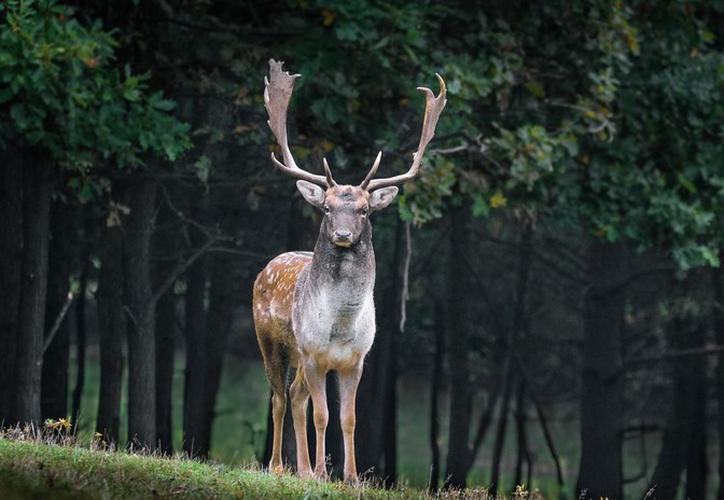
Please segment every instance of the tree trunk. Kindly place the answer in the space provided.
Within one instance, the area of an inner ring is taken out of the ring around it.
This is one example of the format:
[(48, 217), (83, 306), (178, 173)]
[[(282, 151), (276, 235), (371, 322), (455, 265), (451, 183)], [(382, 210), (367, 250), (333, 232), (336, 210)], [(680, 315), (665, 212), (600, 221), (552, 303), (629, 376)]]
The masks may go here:
[(81, 414), (81, 409), (82, 395), (85, 383), (86, 349), (86, 294), (88, 278), (89, 254), (89, 243), (83, 243), (84, 247), (81, 253), (79, 267), (80, 265), (80, 282), (77, 300), (75, 304), (76, 324), (76, 352), (77, 374), (76, 381), (72, 397), (72, 414), (73, 432), (76, 434)]
[[(681, 474), (684, 469), (684, 462), (689, 433), (691, 429), (686, 421), (690, 408), (692, 391), (688, 384), (687, 368), (691, 365), (681, 361), (675, 362), (672, 389), (673, 395), (669, 422), (663, 434), (662, 445), (656, 466), (649, 486), (654, 488), (657, 500), (674, 500), (679, 485)], [(680, 345), (680, 341), (672, 344), (673, 345)]]
[[(663, 500), (676, 498), (682, 472), (687, 468), (687, 479), (686, 484), (687, 498), (703, 498), (705, 474), (705, 460), (699, 454), (705, 452), (706, 406), (706, 376), (701, 358), (694, 355), (672, 360), (672, 395), (669, 419), (663, 435), (661, 449), (649, 488), (654, 488), (656, 498)], [(705, 341), (700, 318), (678, 314), (668, 328), (670, 349), (674, 351), (693, 349), (704, 345)], [(684, 284), (677, 283), (678, 291), (674, 298), (675, 302), (693, 294), (692, 286), (695, 282), (690, 274)]]
[(51, 175), (53, 166), (45, 159), (37, 157), (32, 159), (32, 164), (24, 166), (23, 177), (23, 239), (22, 278), (20, 290), (19, 319), (19, 335), (17, 349), (17, 393), (16, 404), (17, 416), (20, 421), (36, 425), (40, 424), (41, 412), (40, 399), (46, 298), (49, 218), (50, 199), (52, 187)]
[[(173, 452), (172, 413), (172, 396), (175, 344), (176, 322), (176, 297), (173, 286), (160, 297), (156, 309), (155, 339), (156, 349), (156, 417), (157, 437), (160, 451), (169, 455)], [(155, 254), (164, 260), (160, 263), (153, 268), (155, 290), (174, 272), (177, 263), (169, 257), (178, 252), (179, 242), (176, 236), (178, 230), (174, 228), (170, 231), (158, 231), (154, 237)], [(159, 226), (162, 227), (173, 222), (173, 215), (170, 208), (164, 203), (159, 212)]]
[(517, 263), (515, 287), (512, 296), (512, 302), (514, 306), (512, 326), (509, 333), (506, 337), (506, 351), (504, 367), (505, 377), (503, 381), (504, 387), (498, 425), (494, 444), (491, 477), (489, 490), (492, 495), (496, 495), (499, 484), (499, 478), (511, 401), (513, 397), (513, 390), (517, 384), (517, 379), (514, 360), (516, 347), (524, 333), (525, 326), (527, 322), (527, 312), (526, 302), (531, 260), (532, 225), (526, 221), (521, 228), (519, 259)]
[(101, 253), (101, 267), (99, 275), (97, 297), (99, 339), (100, 355), (100, 384), (96, 430), (103, 435), (103, 441), (108, 444), (115, 444), (119, 442), (120, 409), (124, 359), (123, 340), (126, 335), (126, 318), (123, 309), (123, 266), (121, 250), (123, 242), (120, 226), (105, 227), (102, 232)]
[[(703, 360), (697, 360), (696, 366), (692, 368), (691, 376), (692, 380), (689, 390), (693, 392), (692, 396), (693, 402), (690, 412), (690, 419), (689, 444), (687, 448), (685, 497), (689, 499), (706, 498), (707, 460), (707, 400), (708, 384)], [(703, 340), (704, 330), (694, 332), (693, 336)], [(704, 342), (699, 342), (700, 347)]]
[[(51, 332), (53, 326), (68, 300), (72, 255), (72, 247), (74, 243), (73, 228), (69, 223), (72, 216), (69, 207), (61, 201), (56, 201), (51, 208), (51, 236), (49, 252), (49, 269), (45, 327), (46, 338)], [(68, 316), (72, 310), (65, 315), (44, 355), (42, 372), (41, 414), (43, 420), (64, 418), (68, 417), (68, 375), (70, 340), (70, 322)]]
[(3, 222), (0, 226), (0, 253), (3, 257), (0, 262), (0, 300), (3, 306), (0, 310), (0, 343), (3, 347), (0, 351), (0, 425), (13, 423), (16, 419), (15, 405), (16, 393), (16, 351), (18, 336), (18, 314), (21, 273), (23, 226), (22, 194), (23, 165), (21, 152), (6, 144), (6, 149), (0, 152), (0, 168), (2, 172), (2, 182), (0, 182), (0, 217)]
[[(385, 414), (383, 434), (384, 477), (385, 487), (390, 488), (397, 482), (397, 339), (393, 336), (390, 348), (391, 348), (388, 367), (388, 377), (386, 395)], [(399, 330), (392, 329), (394, 335), (401, 333)], [(399, 319), (399, 315), (394, 313), (393, 317)], [(399, 301), (395, 301), (397, 306), (399, 312)]]
[(503, 449), (506, 437), (507, 426), (512, 396), (512, 388), (515, 383), (515, 379), (512, 362), (508, 362), (507, 366), (502, 399), (495, 436), (492, 459), (490, 486), (489, 489), (491, 495), (496, 496), (498, 491)]
[(174, 290), (170, 290), (160, 298), (157, 305), (155, 330), (156, 336), (156, 419), (157, 435), (159, 450), (165, 454), (173, 454), (172, 394), (173, 384), (176, 309)]
[(470, 216), (468, 207), (464, 205), (450, 209), (450, 247), (447, 291), (448, 297), (448, 310), (447, 317), (457, 319), (447, 322), (449, 382), (453, 389), (450, 394), (449, 433), (445, 486), (464, 489), (469, 469), (469, 433), (472, 408), (468, 352), (472, 326), (470, 305), (467, 299), (469, 290), (467, 277), (469, 272), (467, 255), (470, 245), (468, 225)]
[(439, 428), (439, 399), (443, 376), (444, 369), (443, 364), (445, 356), (445, 329), (444, 306), (437, 300), (435, 306), (435, 345), (433, 363), (433, 370), (432, 379), (430, 387), (430, 444), (432, 457), (429, 489), (432, 494), (438, 490), (441, 465), (440, 463)]
[[(525, 399), (525, 384), (521, 381), (518, 385), (516, 393), (516, 407), (515, 414), (517, 445), (517, 451), (515, 471), (514, 475), (513, 488), (524, 483), (530, 487), (531, 460), (528, 446), (527, 429), (527, 421)], [(523, 471), (524, 463), (528, 466), (528, 475), (527, 480), (523, 480)]]
[[(340, 419), (340, 402), (338, 381), (336, 372), (328, 372), (327, 377), (326, 389), (328, 404), (328, 409), (330, 417), (327, 429), (325, 435), (325, 447), (329, 460), (329, 466), (328, 470), (332, 478), (341, 480), (343, 473), (344, 453), (342, 433)], [(291, 413), (291, 409), (288, 409), (287, 413)]]
[[(201, 256), (186, 271), (187, 285), (185, 300), (185, 329), (186, 353), (183, 416), (183, 449), (189, 456), (207, 458), (209, 449), (208, 435), (204, 434), (204, 414), (206, 358), (207, 333), (206, 306), (209, 260), (208, 256)], [(208, 193), (198, 193), (191, 213), (194, 219), (203, 224), (208, 220)], [(190, 228), (192, 250), (205, 244), (206, 236), (196, 228)]]
[(212, 429), (216, 402), (221, 380), (221, 374), (228, 337), (231, 330), (233, 311), (237, 305), (236, 296), (233, 285), (235, 277), (229, 272), (230, 260), (225, 254), (218, 254), (214, 256), (211, 270), (210, 303), (208, 316), (207, 357), (205, 381), (204, 422), (203, 431), (206, 436), (206, 440), (210, 445), (212, 438)]
[[(709, 383), (707, 376), (707, 364), (704, 359), (693, 357), (688, 372), (689, 380), (688, 389), (691, 393), (692, 403), (689, 410), (689, 441), (686, 454), (686, 473), (685, 496), (690, 499), (701, 498), (707, 498), (706, 490), (707, 482), (707, 410)], [(708, 343), (706, 317), (692, 315), (684, 319), (686, 331), (686, 343), (693, 348), (702, 348)], [(704, 281), (705, 276), (702, 270), (694, 270), (690, 272), (685, 291), (687, 297), (696, 296), (698, 285)]]
[(621, 284), (626, 276), (627, 258), (626, 246), (622, 243), (609, 243), (593, 240), (588, 251), (588, 269), (590, 282), (585, 296), (581, 399), (581, 458), (576, 497), (580, 495), (584, 498), (622, 498), (621, 418), (623, 414), (622, 395), (622, 352), (623, 322), (625, 298)]
[[(719, 487), (717, 496), (718, 500), (724, 500), (724, 352), (719, 352), (715, 378), (715, 391), (717, 403), (717, 421), (719, 452), (719, 461), (718, 466), (719, 478)], [(724, 267), (710, 269), (714, 297), (716, 302), (713, 311), (713, 325), (716, 337), (715, 338), (717, 345), (724, 345)]]
[(156, 441), (155, 374), (155, 360), (154, 309), (150, 272), (150, 245), (154, 224), (156, 186), (152, 180), (146, 179), (129, 187), (128, 205), (130, 212), (125, 225), (124, 258), (124, 284), (125, 306), (128, 317), (127, 323), (129, 367), (128, 440), (130, 445), (154, 448)]

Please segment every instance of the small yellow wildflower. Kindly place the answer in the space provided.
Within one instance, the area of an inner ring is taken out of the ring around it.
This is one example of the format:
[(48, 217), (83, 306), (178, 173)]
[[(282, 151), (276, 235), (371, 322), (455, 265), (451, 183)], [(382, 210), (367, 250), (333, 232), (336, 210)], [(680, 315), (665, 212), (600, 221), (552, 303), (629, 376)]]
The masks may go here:
[(490, 199), (489, 204), (493, 208), (503, 207), (507, 205), (507, 198), (498, 190)]

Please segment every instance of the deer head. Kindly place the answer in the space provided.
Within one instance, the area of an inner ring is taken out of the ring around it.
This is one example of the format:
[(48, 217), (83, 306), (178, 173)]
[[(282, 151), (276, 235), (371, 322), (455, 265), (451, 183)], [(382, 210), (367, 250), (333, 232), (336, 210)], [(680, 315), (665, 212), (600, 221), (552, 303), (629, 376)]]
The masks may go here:
[(368, 223), (369, 214), (388, 206), (394, 199), (399, 191), (397, 186), (413, 179), (418, 175), (424, 151), (433, 136), (438, 119), (446, 103), (446, 85), (440, 74), (436, 75), (441, 86), (438, 97), (427, 87), (417, 87), (425, 94), (426, 105), (420, 140), (409, 169), (406, 173), (391, 177), (374, 179), (381, 162), (383, 152), (379, 152), (369, 172), (359, 186), (339, 185), (334, 181), (328, 162), (323, 158), (324, 176), (313, 174), (300, 168), (296, 163), (289, 148), (286, 123), (287, 112), (295, 81), (299, 74), (292, 75), (282, 69), (283, 62), (270, 59), (270, 77), (265, 79), (264, 101), (269, 117), (268, 123), (281, 148), (283, 163), (272, 152), (271, 159), (280, 170), (298, 179), (297, 187), (306, 201), (324, 212), (322, 231), (333, 244), (340, 247), (350, 247), (356, 244)]

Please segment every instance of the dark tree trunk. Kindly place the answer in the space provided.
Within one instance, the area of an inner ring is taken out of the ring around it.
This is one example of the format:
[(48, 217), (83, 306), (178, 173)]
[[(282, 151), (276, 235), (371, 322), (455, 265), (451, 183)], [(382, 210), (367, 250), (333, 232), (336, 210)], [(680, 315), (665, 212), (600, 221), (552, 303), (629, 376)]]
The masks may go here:
[[(674, 499), (679, 485), (681, 474), (684, 469), (687, 443), (690, 427), (687, 423), (687, 418), (691, 408), (691, 387), (689, 387), (687, 369), (691, 367), (689, 363), (679, 361), (674, 363), (674, 369), (672, 389), (673, 395), (671, 409), (671, 415), (663, 436), (662, 445), (656, 466), (649, 486), (655, 488), (656, 498), (660, 500)], [(672, 342), (672, 347), (681, 345), (681, 334), (674, 333), (674, 338), (678, 338), (677, 342)]]
[[(718, 467), (719, 477), (718, 500), (724, 500), (724, 353), (719, 352), (715, 378), (715, 386), (717, 405), (717, 423), (719, 450), (719, 460)], [(716, 302), (713, 311), (713, 325), (716, 337), (715, 338), (717, 345), (724, 346), (724, 267), (710, 269), (714, 297)]]
[(585, 296), (581, 399), (581, 458), (576, 497), (580, 495), (584, 498), (622, 498), (621, 418), (623, 414), (622, 397), (622, 352), (623, 322), (625, 298), (622, 284), (626, 275), (627, 261), (626, 246), (622, 243), (609, 243), (593, 240), (588, 251), (588, 270), (590, 282)]
[[(391, 350), (388, 368), (388, 378), (386, 395), (385, 414), (383, 436), (384, 476), (385, 486), (391, 488), (397, 481), (397, 358), (397, 339), (393, 337), (391, 344)], [(402, 333), (393, 329), (394, 334)], [(395, 314), (394, 317), (399, 319), (399, 315)]]
[(128, 318), (127, 323), (129, 367), (128, 437), (129, 445), (154, 448), (156, 443), (155, 372), (155, 359), (154, 308), (150, 271), (150, 246), (154, 223), (153, 217), (155, 208), (156, 186), (152, 180), (146, 179), (129, 187), (128, 205), (130, 212), (125, 224), (124, 257), (124, 295)]
[[(343, 440), (339, 416), (340, 410), (340, 401), (337, 374), (336, 372), (330, 372), (327, 376), (327, 382), (326, 386), (328, 405), (328, 409), (330, 417), (325, 437), (325, 448), (330, 461), (328, 470), (333, 479), (341, 479), (343, 472), (344, 455)], [(290, 408), (287, 413), (291, 413)]]
[[(513, 487), (523, 484), (530, 486), (530, 482), (531, 460), (528, 446), (527, 429), (527, 420), (525, 400), (525, 388), (524, 383), (520, 382), (516, 391), (516, 402), (515, 419), (516, 425), (517, 447), (516, 465), (514, 475)], [(523, 470), (524, 464), (527, 464), (528, 470), (528, 476), (526, 480), (523, 479)]]
[(76, 380), (72, 396), (72, 420), (74, 433), (76, 433), (78, 428), (81, 412), (82, 395), (85, 383), (86, 351), (86, 293), (88, 278), (89, 254), (89, 244), (85, 242), (80, 258), (80, 281), (78, 295), (75, 305), (76, 325), (76, 352), (77, 374)]
[[(705, 474), (705, 459), (699, 455), (705, 452), (706, 422), (705, 416), (707, 387), (705, 369), (701, 359), (696, 356), (689, 356), (672, 360), (672, 395), (670, 413), (663, 437), (661, 449), (649, 488), (654, 488), (656, 498), (663, 500), (676, 498), (682, 472), (687, 468), (687, 477), (686, 486), (687, 498), (703, 498)], [(669, 327), (669, 347), (673, 352), (701, 347), (705, 341), (700, 318), (688, 316), (679, 316), (674, 319)], [(683, 284), (679, 283), (677, 296), (690, 296), (693, 291), (691, 287), (693, 283), (691, 275)]]
[[(46, 342), (56, 320), (64, 309), (70, 292), (69, 281), (71, 269), (73, 239), (73, 228), (69, 223), (72, 216), (68, 206), (57, 200), (51, 208), (51, 236), (49, 252), (49, 270), (45, 324)], [(50, 419), (66, 418), (68, 414), (68, 375), (70, 340), (70, 322), (66, 313), (44, 354), (42, 374), (41, 412), (43, 420)]]
[(507, 426), (512, 396), (512, 390), (515, 380), (512, 361), (507, 366), (502, 399), (495, 436), (492, 459), (491, 472), (491, 477), (489, 490), (492, 496), (497, 495), (499, 483), (503, 449), (506, 437)]
[(213, 422), (217, 397), (221, 380), (221, 374), (228, 337), (231, 329), (233, 311), (237, 304), (233, 287), (234, 277), (229, 271), (230, 265), (230, 260), (225, 254), (218, 254), (214, 256), (211, 270), (210, 303), (208, 316), (207, 357), (205, 381), (204, 422), (204, 430), (207, 442), (211, 443)]
[[(204, 431), (204, 413), (206, 358), (207, 334), (206, 307), (209, 260), (208, 256), (201, 256), (186, 271), (187, 285), (185, 300), (185, 329), (186, 353), (183, 416), (183, 449), (189, 456), (205, 458), (208, 454), (209, 447), (208, 436)], [(202, 224), (208, 220), (208, 192), (198, 193), (191, 212), (194, 219)], [(190, 228), (190, 242), (193, 250), (205, 244), (206, 237), (198, 228)]]
[(173, 454), (172, 399), (174, 361), (174, 349), (176, 314), (175, 294), (171, 289), (159, 299), (156, 312), (156, 403), (157, 407), (156, 413), (157, 438), (160, 451), (166, 454)]
[(101, 253), (101, 266), (98, 285), (97, 300), (100, 355), (100, 385), (96, 431), (103, 435), (103, 441), (108, 444), (115, 444), (119, 442), (120, 411), (123, 368), (124, 363), (123, 340), (126, 335), (126, 318), (123, 309), (123, 287), (122, 234), (119, 226), (104, 228), (102, 232)]
[[(157, 437), (160, 451), (170, 455), (173, 451), (172, 414), (172, 396), (174, 361), (176, 325), (176, 297), (172, 286), (159, 298), (156, 308), (155, 340), (156, 348), (156, 417)], [(168, 231), (157, 231), (154, 237), (155, 254), (162, 259), (161, 263), (155, 266), (153, 270), (155, 284), (154, 288), (158, 289), (175, 270), (177, 263), (169, 257), (177, 252), (179, 247), (176, 227)], [(164, 203), (159, 212), (159, 226), (164, 227), (172, 223), (173, 215), (170, 208)]]
[[(696, 366), (692, 368), (691, 376), (692, 380), (689, 390), (693, 392), (692, 396), (693, 402), (690, 412), (690, 419), (689, 444), (687, 448), (685, 497), (689, 499), (706, 498), (707, 460), (707, 399), (708, 385), (705, 370), (705, 363), (701, 360), (697, 360)], [(703, 340), (704, 330), (690, 334)], [(700, 347), (704, 342), (699, 342)]]
[(432, 494), (438, 489), (441, 464), (440, 465), (439, 406), (440, 404), (439, 399), (443, 376), (444, 369), (443, 364), (445, 356), (445, 328), (444, 307), (440, 302), (436, 301), (435, 306), (435, 344), (433, 362), (433, 370), (432, 379), (430, 387), (430, 444), (432, 457), (429, 489)]
[[(561, 461), (556, 451), (551, 432), (548, 425), (543, 408), (534, 391), (530, 389), (531, 385), (531, 381), (526, 372), (525, 367), (518, 357), (517, 361), (519, 373), (526, 387), (528, 387), (528, 393), (539, 420), (543, 436), (547, 447), (555, 466), (557, 483), (562, 492), (564, 485), (563, 474), (561, 465)], [(529, 457), (529, 471), (528, 476), (532, 475), (531, 471), (533, 466), (532, 457)], [(531, 484), (529, 479), (528, 484)]]
[(21, 272), (23, 227), (22, 192), (23, 164), (20, 152), (6, 144), (6, 149), (0, 152), (0, 168), (2, 172), (2, 182), (0, 182), (0, 217), (3, 222), (0, 227), (0, 265), (0, 302), (4, 305), (0, 309), (0, 384), (0, 425), (12, 423), (16, 420), (15, 404), (16, 394), (16, 353), (18, 330), (18, 315)]
[(44, 158), (36, 157), (23, 169), (23, 239), (22, 278), (20, 290), (19, 319), (19, 335), (17, 349), (17, 393), (16, 404), (17, 416), (20, 421), (39, 425), (41, 416), (40, 401), (47, 277), (48, 239), (50, 199), (52, 187), (51, 175), (53, 166)]
[(513, 397), (513, 391), (518, 382), (516, 374), (514, 359), (515, 355), (514, 350), (524, 333), (525, 326), (527, 322), (526, 303), (531, 260), (531, 251), (532, 229), (530, 223), (525, 222), (521, 230), (519, 259), (517, 263), (515, 287), (513, 292), (512, 301), (514, 307), (512, 327), (506, 339), (506, 352), (504, 387), (498, 424), (494, 444), (490, 486), (489, 490), (492, 495), (496, 495), (499, 484), (499, 478), (511, 401)]
[(471, 417), (471, 395), (469, 362), (468, 353), (472, 327), (470, 305), (467, 299), (469, 289), (467, 276), (469, 275), (467, 253), (470, 247), (470, 239), (468, 227), (470, 215), (468, 206), (450, 208), (450, 247), (447, 291), (448, 297), (448, 310), (447, 317), (457, 319), (447, 322), (449, 382), (453, 389), (450, 394), (449, 433), (445, 485), (449, 487), (465, 488), (470, 460), (469, 433)]

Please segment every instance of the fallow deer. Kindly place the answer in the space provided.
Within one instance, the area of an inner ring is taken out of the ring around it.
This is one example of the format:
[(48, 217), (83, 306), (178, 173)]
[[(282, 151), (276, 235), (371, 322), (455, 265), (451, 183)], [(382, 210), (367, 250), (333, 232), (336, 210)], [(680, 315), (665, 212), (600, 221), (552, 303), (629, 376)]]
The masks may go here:
[[(353, 483), (357, 482), (355, 455), (355, 399), (365, 356), (371, 347), (375, 334), (375, 311), (373, 297), (375, 278), (375, 261), (369, 215), (388, 206), (398, 193), (397, 185), (413, 179), (418, 175), (425, 148), (433, 137), (438, 118), (446, 103), (446, 90), (444, 80), (438, 75), (441, 91), (437, 97), (429, 88), (417, 88), (425, 93), (426, 105), (420, 141), (409, 170), (404, 174), (382, 179), (373, 179), (381, 162), (381, 151), (360, 186), (340, 185), (334, 181), (327, 161), (323, 160), (325, 175), (316, 175), (302, 169), (296, 164), (288, 144), (286, 114), (297, 74), (291, 75), (282, 69), (282, 62), (270, 61), (270, 75), (265, 80), (264, 102), (269, 118), (268, 123), (281, 149), (283, 163), (272, 152), (271, 159), (280, 170), (298, 179), (297, 187), (306, 201), (323, 212), (320, 232), (313, 252), (288, 252), (275, 257), (256, 278), (253, 291), (253, 316), (257, 338), (272, 391), (273, 442), (269, 469), (277, 473), (283, 469), (281, 453), (284, 415), (286, 411), (286, 383), (289, 366), (296, 367), (296, 376), (289, 388), (296, 439), (297, 471), (302, 476), (326, 479), (325, 436), (328, 419), (325, 379), (328, 371), (337, 370), (341, 405), (340, 416), (344, 442), (344, 480)], [(306, 413), (310, 394), (312, 399), (316, 441), (316, 464), (312, 472), (308, 451)]]

